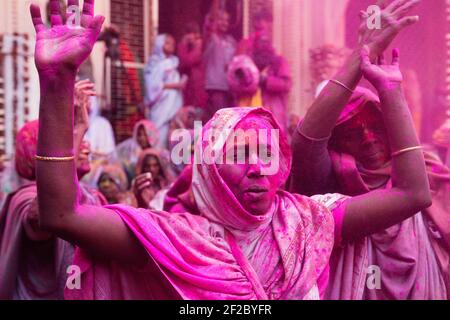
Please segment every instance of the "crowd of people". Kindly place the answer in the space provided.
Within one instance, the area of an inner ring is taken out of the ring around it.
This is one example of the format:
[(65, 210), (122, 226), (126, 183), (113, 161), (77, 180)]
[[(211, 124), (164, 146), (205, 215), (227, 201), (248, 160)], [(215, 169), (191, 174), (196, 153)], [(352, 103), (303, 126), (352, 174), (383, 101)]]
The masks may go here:
[[(192, 23), (177, 46), (174, 36), (164, 34), (157, 36), (145, 70), (145, 92), (146, 118), (135, 125), (132, 136), (116, 146), (111, 125), (99, 115), (94, 83), (77, 77), (77, 71), (89, 56), (105, 18), (93, 15), (94, 0), (85, 0), (81, 29), (64, 26), (58, 0), (50, 0), (50, 26), (44, 27), (38, 5), (31, 5), (31, 15), (37, 34), (35, 60), (40, 79), (41, 96), (39, 120), (28, 123), (18, 132), (13, 165), (9, 169), (0, 164), (1, 179), (11, 188), (0, 200), (0, 299), (265, 299), (369, 299), (449, 299), (450, 293), (450, 170), (435, 153), (425, 150), (416, 134), (415, 125), (403, 92), (399, 50), (393, 50), (390, 63), (383, 55), (398, 35), (419, 19), (408, 15), (418, 0), (394, 0), (384, 6), (382, 29), (370, 30), (364, 27), (368, 17), (363, 13), (359, 47), (352, 49), (340, 70), (324, 84), (304, 118), (287, 118), (287, 99), (292, 83), (289, 65), (275, 50), (271, 41), (272, 16), (265, 11), (255, 15), (253, 35), (239, 43), (228, 33), (230, 15), (215, 2), (202, 30)], [(210, 149), (212, 161), (174, 163), (173, 154), (179, 143), (171, 138), (181, 130), (191, 138), (184, 147), (190, 160)], [(79, 266), (82, 273), (80, 286), (67, 286), (69, 266)], [(275, 156), (278, 164), (275, 174), (262, 174), (269, 165), (261, 154), (262, 148)], [(377, 265), (381, 271), (379, 286), (367, 285), (368, 267)], [(224, 163), (222, 157), (235, 156), (237, 150), (244, 150), (244, 162)], [(233, 131), (257, 130), (260, 134), (236, 139)], [(374, 91), (359, 86), (363, 77), (374, 87)], [(196, 135), (196, 122), (202, 123), (201, 132)], [(69, 5), (78, 5), (78, 0), (69, 0)]]

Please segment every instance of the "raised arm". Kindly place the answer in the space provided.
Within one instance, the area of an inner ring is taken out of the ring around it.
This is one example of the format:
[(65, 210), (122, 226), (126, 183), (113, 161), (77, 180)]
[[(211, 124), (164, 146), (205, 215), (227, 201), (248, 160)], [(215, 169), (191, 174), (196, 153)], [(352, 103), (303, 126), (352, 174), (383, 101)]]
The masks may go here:
[[(74, 111), (73, 107), (75, 78), (78, 68), (89, 55), (100, 32), (104, 20), (102, 16), (94, 16), (94, 0), (85, 0), (80, 27), (63, 26), (58, 0), (51, 0), (51, 17), (52, 27), (47, 30), (42, 21), (39, 6), (31, 5), (30, 11), (37, 34), (35, 56), (35, 62), (39, 75), (41, 92), (40, 111), (40, 126), (38, 144), (38, 156), (51, 158), (37, 161), (37, 181), (40, 224), (41, 228), (78, 246), (99, 257), (118, 260), (122, 262), (142, 264), (146, 262), (146, 253), (118, 215), (113, 211), (97, 207), (80, 206), (77, 197), (78, 183), (74, 160), (62, 159), (74, 157)], [(68, 0), (69, 6), (79, 5), (78, 0)]]
[(410, 112), (401, 88), (402, 76), (399, 66), (399, 57), (398, 50), (393, 50), (393, 60), (391, 65), (386, 65), (383, 57), (379, 57), (379, 65), (372, 64), (370, 61), (368, 48), (363, 48), (361, 55), (362, 65), (362, 70), (366, 79), (370, 81), (380, 95), (383, 118), (392, 152), (392, 189), (377, 190), (351, 199), (346, 203), (342, 233), (344, 241), (351, 241), (378, 232), (403, 221), (431, 205), (431, 198), (423, 154)]
[(386, 50), (401, 30), (419, 20), (417, 16), (407, 16), (408, 12), (420, 2), (420, 0), (395, 0), (382, 10), (381, 16), (382, 24), (381, 29), (369, 30), (367, 26), (367, 13), (361, 11), (362, 22), (360, 28), (360, 46), (354, 50), (343, 67), (322, 92), (309, 109), (304, 119), (299, 125), (293, 137), (292, 144), (293, 154), (292, 183), (290, 187), (293, 192), (308, 194), (334, 191), (327, 189), (335, 183), (327, 148), (329, 138), (343, 109), (348, 102), (354, 89), (360, 81), (362, 77), (360, 66), (360, 50), (363, 45), (367, 45), (371, 53), (372, 61)]

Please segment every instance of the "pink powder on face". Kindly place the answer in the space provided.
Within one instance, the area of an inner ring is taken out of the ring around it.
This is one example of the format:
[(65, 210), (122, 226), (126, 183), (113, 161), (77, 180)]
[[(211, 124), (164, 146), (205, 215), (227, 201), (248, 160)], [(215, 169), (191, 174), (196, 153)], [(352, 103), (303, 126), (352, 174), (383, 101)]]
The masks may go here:
[[(257, 215), (266, 213), (270, 208), (275, 198), (276, 193), (279, 189), (282, 183), (280, 174), (271, 175), (265, 176), (261, 174), (262, 167), (264, 166), (263, 162), (259, 157), (259, 130), (265, 130), (268, 134), (268, 149), (279, 153), (279, 146), (272, 147), (270, 136), (271, 132), (274, 128), (269, 122), (255, 116), (249, 116), (237, 125), (236, 130), (240, 129), (245, 131), (252, 130), (257, 134), (247, 136), (244, 144), (252, 146), (257, 146), (257, 148), (248, 147), (246, 152), (255, 154), (249, 155), (245, 164), (225, 164), (217, 166), (219, 173), (240, 203), (250, 212)], [(239, 145), (235, 145), (235, 141), (228, 141), (227, 146), (224, 147), (225, 158), (228, 149), (229, 151), (231, 142), (231, 148), (235, 147), (235, 151), (241, 149)], [(250, 163), (250, 158), (253, 156), (258, 158), (256, 163)]]

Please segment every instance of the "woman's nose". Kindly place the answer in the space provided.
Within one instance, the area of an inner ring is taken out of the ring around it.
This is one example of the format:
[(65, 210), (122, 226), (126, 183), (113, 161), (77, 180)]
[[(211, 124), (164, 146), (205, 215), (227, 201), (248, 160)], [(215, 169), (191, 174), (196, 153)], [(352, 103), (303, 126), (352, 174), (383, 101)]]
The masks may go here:
[(257, 177), (261, 176), (261, 172), (263, 164), (263, 163), (257, 154), (253, 154), (250, 159), (248, 174), (248, 177)]

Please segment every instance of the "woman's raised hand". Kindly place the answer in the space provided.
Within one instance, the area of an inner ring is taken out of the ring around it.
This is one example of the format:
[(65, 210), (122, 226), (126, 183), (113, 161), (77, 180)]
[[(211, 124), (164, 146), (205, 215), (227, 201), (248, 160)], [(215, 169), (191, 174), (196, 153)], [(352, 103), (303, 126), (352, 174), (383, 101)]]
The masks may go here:
[[(50, 0), (51, 18), (51, 27), (47, 28), (43, 23), (39, 6), (35, 4), (31, 4), (30, 11), (31, 15), (36, 32), (36, 41), (35, 60), (36, 66), (41, 76), (53, 76), (62, 72), (69, 72), (75, 74), (82, 63), (88, 58), (99, 35), (105, 18), (102, 16), (94, 16), (94, 4), (95, 0), (84, 0), (84, 6), (82, 12), (67, 13), (67, 20), (78, 20), (73, 15), (80, 14), (80, 25), (64, 25), (63, 20), (60, 14), (60, 5), (58, 0)], [(79, 6), (79, 0), (68, 0), (68, 7)]]
[(361, 52), (361, 67), (364, 77), (380, 92), (397, 88), (401, 85), (403, 78), (402, 74), (400, 70), (400, 63), (399, 52), (397, 48), (392, 51), (392, 64), (387, 64), (382, 53), (378, 58), (378, 61), (375, 63), (371, 63), (370, 58), (370, 52), (368, 47), (364, 46)]
[[(80, 144), (83, 140), (85, 135), (89, 128), (90, 97), (97, 95), (94, 89), (95, 84), (88, 80), (83, 80), (76, 82), (74, 90), (74, 129), (75, 143)], [(76, 147), (75, 150), (79, 150)]]
[(381, 0), (377, 3), (381, 9), (381, 25), (379, 29), (370, 30), (367, 22), (369, 18), (369, 13), (362, 11), (360, 14), (362, 22), (359, 30), (359, 42), (361, 46), (365, 45), (369, 47), (371, 55), (371, 60), (373, 61), (386, 50), (398, 34), (406, 27), (416, 23), (420, 18), (417, 16), (408, 16), (409, 12), (420, 3), (420, 0), (395, 0), (386, 5), (386, 0)]
[(153, 177), (151, 173), (145, 173), (140, 175), (134, 180), (132, 189), (138, 202), (140, 208), (148, 208), (150, 202), (155, 196), (155, 192), (152, 187), (154, 182)]

